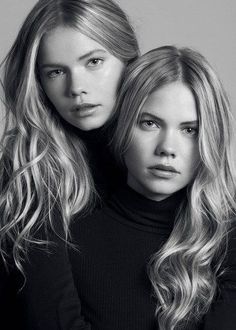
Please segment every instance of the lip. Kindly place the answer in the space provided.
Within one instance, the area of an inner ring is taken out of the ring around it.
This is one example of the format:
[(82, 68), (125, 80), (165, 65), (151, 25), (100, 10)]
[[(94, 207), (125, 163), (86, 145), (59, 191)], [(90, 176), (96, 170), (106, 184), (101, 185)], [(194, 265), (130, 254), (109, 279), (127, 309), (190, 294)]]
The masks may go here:
[(164, 171), (172, 172), (176, 173), (180, 173), (180, 172), (176, 170), (173, 166), (161, 164), (157, 164), (157, 165), (150, 167), (150, 169), (156, 169)]
[(80, 117), (84, 117), (92, 115), (97, 109), (97, 108), (99, 105), (100, 104), (82, 103), (84, 104), (79, 104), (72, 107), (71, 111), (78, 114)]
[(181, 173), (178, 171), (172, 166), (160, 164), (157, 164), (157, 165), (150, 167), (149, 168), (149, 169), (154, 176), (168, 179), (171, 178), (175, 177), (178, 173), (179, 174)]

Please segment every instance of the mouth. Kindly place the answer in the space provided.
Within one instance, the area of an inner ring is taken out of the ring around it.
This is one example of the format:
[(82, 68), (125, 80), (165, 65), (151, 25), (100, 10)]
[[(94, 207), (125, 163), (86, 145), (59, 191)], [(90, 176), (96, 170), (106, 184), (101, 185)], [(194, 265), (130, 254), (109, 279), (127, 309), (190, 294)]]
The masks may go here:
[(100, 105), (98, 104), (82, 103), (84, 104), (75, 105), (72, 109), (71, 111), (78, 114), (79, 116), (83, 117), (92, 115), (97, 109), (97, 107)]
[(151, 168), (151, 169), (155, 169), (165, 171), (176, 173), (181, 173), (178, 171), (173, 167), (168, 165), (158, 164), (152, 167)]
[(171, 178), (177, 175), (181, 173), (178, 171), (173, 167), (168, 165), (158, 164), (149, 168), (152, 174), (155, 176), (163, 178)]

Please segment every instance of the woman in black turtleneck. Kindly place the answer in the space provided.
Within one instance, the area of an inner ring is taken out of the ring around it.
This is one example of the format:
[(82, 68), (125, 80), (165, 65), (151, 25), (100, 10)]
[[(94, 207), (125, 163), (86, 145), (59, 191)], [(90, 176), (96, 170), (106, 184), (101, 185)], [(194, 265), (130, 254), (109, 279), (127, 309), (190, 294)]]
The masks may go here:
[(127, 186), (117, 191), (106, 207), (90, 216), (79, 221), (72, 227), (74, 241), (79, 247), (79, 252), (71, 250), (70, 257), (76, 286), (82, 302), (82, 313), (91, 324), (92, 329), (113, 330), (125, 330), (130, 329), (141, 330), (158, 329), (155, 317), (155, 299), (151, 296), (152, 288), (147, 274), (146, 267), (152, 254), (159, 250), (166, 241), (172, 230), (177, 209), (181, 200), (185, 198), (186, 191), (182, 190), (162, 201), (158, 202), (148, 199)]
[[(3, 102), (6, 108), (6, 118), (0, 145), (0, 309), (1, 315), (0, 326), (1, 330), (67, 330), (90, 329), (90, 325), (84, 323), (80, 315), (80, 303), (74, 284), (67, 253), (67, 239), (69, 235), (69, 225), (73, 215), (83, 213), (95, 206), (93, 178), (101, 196), (107, 198), (114, 183), (110, 176), (112, 165), (102, 134), (106, 135), (102, 128), (110, 120), (124, 72), (128, 65), (139, 56), (139, 48), (135, 34), (126, 15), (116, 2), (109, 0), (39, 0), (26, 17), (14, 43), (1, 66), (1, 75), (4, 95)], [(88, 147), (89, 163), (85, 155), (84, 144)], [(83, 130), (89, 132), (83, 140)]]
[(118, 104), (119, 116), (113, 140), (114, 153), (127, 170), (127, 182), (115, 192), (105, 207), (88, 217), (74, 220), (71, 228), (73, 241), (80, 249), (70, 249), (70, 257), (74, 279), (81, 301), (82, 314), (93, 330), (173, 330), (178, 329), (197, 330), (234, 330), (236, 322), (236, 257), (235, 210), (236, 180), (233, 174), (234, 168), (230, 152), (231, 142), (230, 132), (232, 123), (226, 97), (217, 77), (208, 63), (200, 54), (189, 49), (166, 46), (151, 51), (140, 58), (130, 67), (124, 82)]

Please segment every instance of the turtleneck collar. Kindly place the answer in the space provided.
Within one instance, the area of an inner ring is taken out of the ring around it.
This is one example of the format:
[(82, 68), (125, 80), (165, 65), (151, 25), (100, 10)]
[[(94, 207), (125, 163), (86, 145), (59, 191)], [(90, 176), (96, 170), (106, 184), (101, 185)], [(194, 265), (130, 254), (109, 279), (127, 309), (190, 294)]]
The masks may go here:
[(69, 134), (69, 135), (73, 135), (78, 137), (85, 143), (97, 145), (98, 144), (107, 144), (108, 138), (110, 131), (110, 129), (108, 125), (104, 125), (101, 127), (94, 129), (86, 131), (80, 129), (74, 126), (66, 121), (62, 118), (60, 118), (61, 123), (64, 128)]
[(120, 188), (113, 196), (109, 203), (110, 207), (115, 210), (118, 216), (118, 220), (123, 222), (124, 224), (135, 227), (140, 230), (152, 232), (156, 232), (164, 234), (169, 235), (173, 228), (176, 215), (178, 211), (179, 207), (181, 203), (186, 197), (186, 190), (185, 188), (173, 194), (169, 197), (161, 201), (156, 201), (148, 199), (132, 189), (127, 185)]
[(101, 142), (101, 140), (104, 141), (104, 135), (106, 135), (103, 129), (101, 128), (97, 128), (99, 129), (95, 129), (87, 131), (79, 130), (77, 131), (78, 135), (83, 141), (96, 144), (97, 143)]

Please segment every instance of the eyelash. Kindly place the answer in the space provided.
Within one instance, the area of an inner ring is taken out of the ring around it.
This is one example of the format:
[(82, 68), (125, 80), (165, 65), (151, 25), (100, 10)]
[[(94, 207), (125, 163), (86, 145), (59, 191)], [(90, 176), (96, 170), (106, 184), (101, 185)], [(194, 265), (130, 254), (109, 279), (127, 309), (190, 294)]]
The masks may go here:
[[(89, 66), (95, 67), (101, 65), (104, 61), (104, 59), (103, 58), (99, 58), (95, 57), (90, 59), (89, 59), (87, 63), (88, 67)], [(99, 63), (91, 63), (95, 61), (96, 61)]]
[(55, 69), (53, 70), (52, 70), (48, 72), (47, 73), (47, 77), (51, 79), (53, 79), (63, 74), (64, 74), (64, 70), (62, 69)]
[[(154, 120), (148, 120), (142, 119), (144, 120), (140, 120), (139, 123), (140, 127), (147, 130), (150, 129), (156, 128), (160, 128), (160, 126), (157, 121), (156, 123)], [(197, 136), (198, 134), (198, 128), (194, 127), (186, 127), (181, 130), (187, 134), (187, 135), (192, 136)], [(191, 130), (191, 132), (188, 132), (188, 130)], [(148, 125), (148, 123), (150, 124), (151, 122), (151, 125)]]
[[(55, 70), (51, 70), (48, 72), (46, 74), (48, 78), (53, 79), (59, 76), (64, 74), (66, 72), (62, 69), (53, 69)], [(96, 67), (100, 65), (104, 62), (104, 59), (95, 57), (90, 59), (89, 59), (87, 63), (87, 66), (92, 67)], [(97, 61), (97, 63), (92, 63), (95, 61)]]
[[(155, 125), (155, 127), (159, 128), (159, 127), (158, 123), (152, 120), (148, 120), (142, 119), (144, 120), (140, 120), (139, 123), (140, 126), (147, 129), (149, 128), (153, 128), (153, 125)], [(152, 125), (148, 125), (148, 123), (152, 123)]]
[[(192, 127), (187, 127), (182, 130), (185, 131), (187, 135), (194, 136), (198, 135), (198, 128)], [(189, 131), (189, 128), (192, 132), (191, 133), (187, 132), (188, 129)]]

